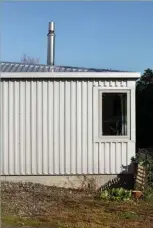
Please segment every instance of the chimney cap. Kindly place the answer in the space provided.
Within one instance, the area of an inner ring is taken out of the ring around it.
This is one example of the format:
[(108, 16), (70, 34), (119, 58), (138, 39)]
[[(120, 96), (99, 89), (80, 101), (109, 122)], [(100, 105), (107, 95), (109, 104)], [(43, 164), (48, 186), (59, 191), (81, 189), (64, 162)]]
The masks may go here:
[(53, 22), (49, 22), (49, 31), (54, 31), (55, 29), (55, 23)]

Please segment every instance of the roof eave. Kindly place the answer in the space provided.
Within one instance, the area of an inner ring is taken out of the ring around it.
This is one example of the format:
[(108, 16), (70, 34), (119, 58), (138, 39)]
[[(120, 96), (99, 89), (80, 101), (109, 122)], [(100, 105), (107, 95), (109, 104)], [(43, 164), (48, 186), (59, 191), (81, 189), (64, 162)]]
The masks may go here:
[(1, 78), (24, 78), (22, 79), (29, 78), (92, 78), (90, 79), (99, 78), (107, 78), (112, 79), (116, 78), (121, 79), (136, 79), (140, 78), (141, 74), (137, 72), (1, 72)]

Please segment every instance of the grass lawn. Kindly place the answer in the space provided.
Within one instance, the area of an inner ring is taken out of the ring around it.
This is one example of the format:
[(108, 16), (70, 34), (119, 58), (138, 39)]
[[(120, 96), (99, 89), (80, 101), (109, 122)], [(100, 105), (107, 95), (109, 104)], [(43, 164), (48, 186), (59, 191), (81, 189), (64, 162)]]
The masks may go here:
[(1, 187), (1, 208), (2, 228), (5, 227), (30, 227), (71, 228), (117, 228), (130, 228), (132, 227), (145, 228), (153, 227), (153, 200), (149, 202), (140, 201), (138, 202), (106, 202), (95, 198), (95, 194), (87, 191), (83, 191), (71, 190), (45, 186), (37, 184), (23, 183), (18, 184), (5, 182), (2, 182)]

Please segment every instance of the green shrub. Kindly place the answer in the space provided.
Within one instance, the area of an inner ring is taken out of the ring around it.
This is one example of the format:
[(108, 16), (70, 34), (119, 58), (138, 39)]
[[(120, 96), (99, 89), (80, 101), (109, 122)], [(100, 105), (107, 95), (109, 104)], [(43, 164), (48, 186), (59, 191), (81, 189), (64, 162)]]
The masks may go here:
[(127, 190), (122, 188), (116, 188), (118, 189), (113, 188), (111, 189), (102, 191), (100, 195), (100, 198), (104, 200), (108, 200), (121, 201), (127, 201), (131, 199), (132, 197), (132, 192), (131, 190)]
[(153, 188), (148, 186), (149, 187), (145, 188), (144, 193), (144, 197), (143, 197), (145, 201), (149, 201), (149, 202), (153, 203)]

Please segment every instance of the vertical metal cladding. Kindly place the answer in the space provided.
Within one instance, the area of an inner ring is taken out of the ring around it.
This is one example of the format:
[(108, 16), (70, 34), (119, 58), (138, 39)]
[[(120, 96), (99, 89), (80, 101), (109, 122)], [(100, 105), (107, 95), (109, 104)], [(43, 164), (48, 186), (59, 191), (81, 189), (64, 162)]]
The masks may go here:
[[(93, 88), (95, 85), (108, 86), (116, 86), (116, 82), (109, 83), (103, 82), (95, 82), (91, 80), (31, 80), (8, 80), (1, 81), (1, 118), (2, 124), (1, 131), (1, 146), (2, 150), (1, 171), (1, 175), (38, 175), (95, 174), (114, 174), (122, 172), (122, 165), (126, 166), (130, 163), (130, 159), (134, 154), (134, 143), (130, 141), (128, 142), (93, 142), (93, 110), (95, 105), (94, 100), (94, 92)], [(127, 86), (122, 81), (121, 86)]]

